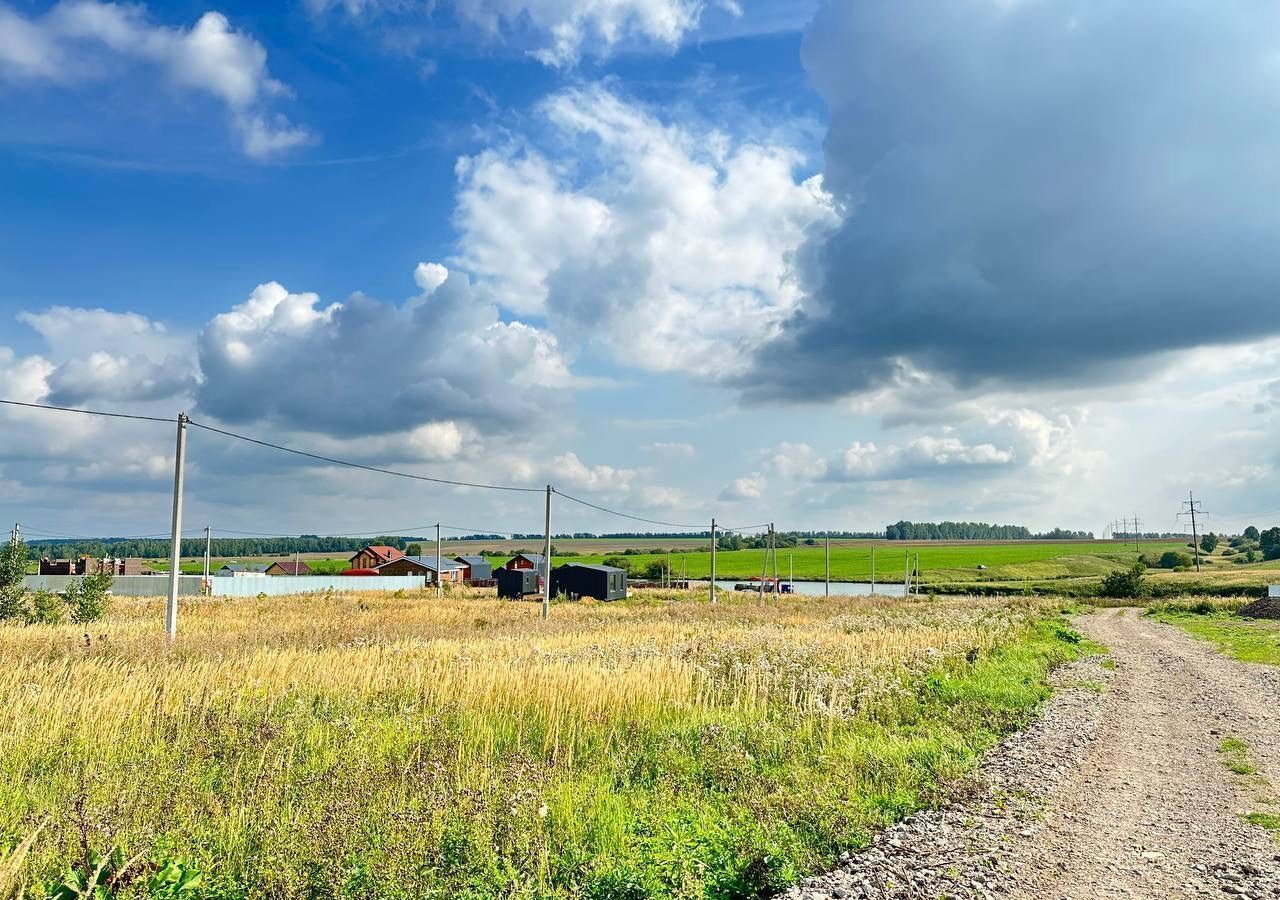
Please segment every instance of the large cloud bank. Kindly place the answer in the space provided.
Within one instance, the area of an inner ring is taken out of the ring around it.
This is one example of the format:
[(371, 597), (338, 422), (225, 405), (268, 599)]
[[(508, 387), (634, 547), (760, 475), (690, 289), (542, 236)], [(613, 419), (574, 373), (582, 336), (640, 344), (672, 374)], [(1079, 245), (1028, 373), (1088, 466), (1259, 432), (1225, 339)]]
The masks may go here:
[[(837, 396), (928, 373), (963, 388), (1113, 378), (1144, 357), (1194, 345), (1237, 341), (1280, 330), (1279, 206), (1280, 74), (1280, 6), (1235, 0), (1209, 4), (1180, 0), (1157, 5), (1080, 0), (955, 0), (865, 0), (826, 5), (807, 31), (804, 62), (831, 112), (823, 184), (848, 211), (841, 228), (806, 248), (806, 299), (780, 338), (761, 350), (761, 366), (743, 382), (750, 397)], [(786, 358), (785, 368), (763, 363)]]

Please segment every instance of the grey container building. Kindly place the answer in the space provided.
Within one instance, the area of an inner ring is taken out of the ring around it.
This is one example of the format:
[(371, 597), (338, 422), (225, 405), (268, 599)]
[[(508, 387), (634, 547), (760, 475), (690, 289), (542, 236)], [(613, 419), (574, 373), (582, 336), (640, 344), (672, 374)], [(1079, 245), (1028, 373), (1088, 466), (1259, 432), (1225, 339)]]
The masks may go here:
[(500, 598), (522, 599), (527, 596), (539, 594), (540, 573), (532, 569), (509, 569), (504, 568), (493, 571), (497, 584), (497, 593)]
[(613, 600), (624, 599), (627, 595), (627, 573), (623, 569), (609, 566), (577, 563), (567, 563), (552, 570), (551, 591), (553, 595), (564, 594), (570, 598), (591, 597), (601, 600)]

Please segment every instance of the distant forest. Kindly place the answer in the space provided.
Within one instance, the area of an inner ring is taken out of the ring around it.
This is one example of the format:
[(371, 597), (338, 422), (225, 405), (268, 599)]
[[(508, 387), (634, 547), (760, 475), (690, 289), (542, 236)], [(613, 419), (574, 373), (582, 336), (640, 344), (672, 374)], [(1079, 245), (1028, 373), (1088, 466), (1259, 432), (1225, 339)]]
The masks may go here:
[(887, 540), (1093, 540), (1093, 532), (1074, 531), (1057, 528), (1045, 533), (1033, 533), (1025, 526), (1000, 525), (972, 522), (913, 523), (908, 521), (900, 521), (895, 524), (886, 526), (884, 535)]

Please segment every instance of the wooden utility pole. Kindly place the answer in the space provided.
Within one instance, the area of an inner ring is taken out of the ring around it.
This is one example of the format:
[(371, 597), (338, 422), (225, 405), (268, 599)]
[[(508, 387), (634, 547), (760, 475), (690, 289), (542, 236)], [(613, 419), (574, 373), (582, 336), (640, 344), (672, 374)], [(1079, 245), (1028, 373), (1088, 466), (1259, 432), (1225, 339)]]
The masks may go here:
[(206, 525), (206, 548), (204, 557), (202, 593), (206, 592), (211, 595), (213, 590), (210, 581), (211, 555), (211, 527)]
[(873, 543), (870, 547), (870, 594), (874, 597), (876, 584), (875, 577), (875, 546)]
[(441, 525), (437, 522), (436, 529), (436, 568), (435, 575), (437, 600), (442, 599), (442, 574), (441, 570), (442, 562)]

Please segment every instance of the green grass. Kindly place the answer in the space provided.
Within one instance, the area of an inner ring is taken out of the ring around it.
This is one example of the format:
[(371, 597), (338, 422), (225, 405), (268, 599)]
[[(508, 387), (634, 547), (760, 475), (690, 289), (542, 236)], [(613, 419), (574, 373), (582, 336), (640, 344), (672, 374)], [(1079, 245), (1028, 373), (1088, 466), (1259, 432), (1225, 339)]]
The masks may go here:
[(1270, 831), (1276, 832), (1280, 832), (1280, 815), (1270, 813), (1258, 812), (1252, 812), (1244, 815), (1243, 818), (1249, 824), (1264, 828)]
[(1235, 774), (1245, 776), (1257, 774), (1257, 768), (1248, 759), (1248, 747), (1244, 742), (1237, 738), (1229, 736), (1222, 740), (1219, 747), (1219, 752), (1222, 756), (1224, 765)]
[(1210, 612), (1190, 612), (1171, 606), (1153, 608), (1149, 615), (1161, 621), (1175, 625), (1197, 638), (1213, 642), (1222, 652), (1237, 660), (1274, 665), (1280, 665), (1280, 623), (1265, 621), (1252, 621), (1239, 618), (1227, 609), (1209, 607)]
[[(1132, 546), (1106, 542), (1073, 542), (934, 544), (880, 542), (875, 545), (875, 572), (878, 583), (902, 582), (909, 555), (912, 565), (918, 554), (924, 581), (1015, 583), (1076, 578), (1096, 578), (1133, 563), (1137, 555)], [(833, 580), (865, 582), (871, 579), (872, 550), (869, 544), (831, 547), (831, 576)], [(823, 546), (803, 546), (778, 550), (778, 573), (785, 579), (793, 569), (797, 580), (822, 580), (825, 569)], [(761, 575), (764, 558), (763, 550), (717, 551), (717, 576), (724, 579), (743, 579)], [(687, 552), (669, 556), (674, 574), (703, 579), (710, 573), (710, 552)], [(637, 572), (654, 562), (667, 560), (663, 554), (637, 554), (624, 557)], [(1159, 552), (1180, 546), (1177, 542), (1143, 544), (1143, 553)], [(601, 562), (607, 553), (563, 558), (595, 563)]]

